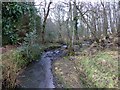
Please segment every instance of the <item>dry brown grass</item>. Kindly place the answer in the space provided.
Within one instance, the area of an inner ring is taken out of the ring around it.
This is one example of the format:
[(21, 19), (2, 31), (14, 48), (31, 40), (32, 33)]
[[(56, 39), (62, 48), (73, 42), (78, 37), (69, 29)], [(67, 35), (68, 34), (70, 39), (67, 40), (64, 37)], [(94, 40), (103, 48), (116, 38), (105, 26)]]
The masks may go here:
[(14, 63), (12, 59), (12, 54), (11, 56), (12, 52), (13, 51), (9, 52), (8, 52), (3, 55), (2, 56), (2, 60), (3, 70), (3, 74), (2, 72), (3, 76), (3, 89), (4, 87), (7, 88), (12, 88), (10, 87), (14, 88), (16, 85), (16, 78), (18, 74), (18, 70), (19, 70), (17, 67), (16, 63)]

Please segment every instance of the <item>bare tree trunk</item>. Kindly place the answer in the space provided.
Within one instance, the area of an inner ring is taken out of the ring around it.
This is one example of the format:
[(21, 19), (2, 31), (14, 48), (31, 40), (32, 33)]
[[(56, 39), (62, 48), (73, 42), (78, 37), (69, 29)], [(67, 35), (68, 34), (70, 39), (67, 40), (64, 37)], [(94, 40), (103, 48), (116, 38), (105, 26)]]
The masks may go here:
[[(49, 2), (49, 4), (48, 4), (47, 13), (46, 14), (44, 13), (44, 21), (43, 21), (43, 25), (42, 25), (42, 35), (41, 36), (42, 36), (42, 43), (44, 44), (45, 43), (45, 27), (46, 27), (46, 21), (49, 14), (49, 11), (50, 11), (50, 4), (52, 4), (52, 2)], [(45, 9), (44, 9), (45, 10)], [(44, 11), (45, 12), (45, 11)]]
[(107, 16), (107, 15), (104, 3), (102, 1), (101, 4), (103, 8), (103, 29), (104, 27), (103, 33), (106, 38), (107, 35), (108, 23), (107, 19), (108, 21)]
[(72, 39), (70, 47), (73, 47), (74, 39), (74, 30), (72, 17), (73, 17), (72, 9), (72, 5), (70, 1), (70, 28), (71, 26), (70, 30), (72, 30)]
[(78, 20), (78, 16), (76, 15), (78, 15), (76, 7), (76, 0), (74, 0), (74, 7), (73, 12), (74, 24), (74, 29), (75, 39), (77, 43), (79, 39), (78, 34), (78, 26), (77, 28)]
[(112, 21), (111, 13), (111, 9), (110, 4), (109, 2), (109, 18), (111, 31), (114, 35), (115, 32), (114, 25)]
[[(118, 28), (117, 26), (118, 37), (120, 37), (120, 0), (118, 3)], [(120, 43), (119, 42), (119, 44), (120, 44)]]
[(61, 43), (62, 41), (62, 36), (61, 32), (62, 28), (61, 26), (62, 26), (60, 22), (59, 24), (59, 39)]
[(69, 4), (69, 8), (70, 6), (69, 11), (70, 24), (70, 30), (72, 30), (72, 39), (71, 37), (72, 41), (71, 39), (68, 50), (68, 54), (70, 55), (74, 53), (73, 45), (74, 43), (74, 29), (73, 24), (74, 26), (72, 18), (73, 14), (72, 16), (73, 12), (72, 14), (72, 5), (70, 1)]
[(68, 24), (69, 19), (69, 17), (66, 21), (66, 26), (67, 30), (68, 42), (67, 40), (68, 44), (69, 44), (72, 39), (71, 38), (70, 34), (69, 25), (68, 26), (69, 22)]

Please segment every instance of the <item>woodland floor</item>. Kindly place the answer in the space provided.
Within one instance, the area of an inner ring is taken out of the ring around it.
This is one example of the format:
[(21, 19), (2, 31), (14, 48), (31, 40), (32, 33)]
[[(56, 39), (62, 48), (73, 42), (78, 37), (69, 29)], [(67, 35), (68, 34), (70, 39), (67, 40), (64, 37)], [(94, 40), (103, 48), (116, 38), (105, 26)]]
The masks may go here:
[(76, 55), (72, 56), (66, 56), (55, 61), (52, 65), (54, 76), (55, 86), (58, 88), (118, 88), (118, 51), (104, 50), (103, 51), (99, 51), (92, 55), (89, 55), (84, 52), (76, 52)]
[[(55, 86), (55, 88), (118, 88), (118, 73), (119, 75), (118, 68), (118, 50), (112, 50), (108, 49), (95, 51), (94, 53), (90, 52), (91, 51), (88, 49), (87, 48), (85, 49), (81, 48), (80, 50), (75, 52), (75, 55), (71, 56), (65, 56), (65, 51), (57, 50), (57, 49), (51, 54), (49, 53), (45, 58), (49, 57), (52, 61), (52, 68), (49, 68), (52, 70), (53, 78), (53, 83)], [(44, 69), (42, 69), (43, 67), (41, 63), (36, 62), (36, 63), (31, 64), (25, 71), (22, 75), (18, 75), (22, 78), (19, 79), (22, 80), (22, 85), (24, 88), (24, 85), (30, 87), (41, 87), (40, 83), (45, 77), (45, 73), (46, 73)], [(59, 57), (59, 53), (57, 56), (58, 51), (62, 56)], [(44, 84), (41, 85), (44, 87), (45, 87), (45, 81)], [(92, 51), (96, 50), (97, 49), (93, 49)], [(47, 52), (49, 52), (48, 50)]]

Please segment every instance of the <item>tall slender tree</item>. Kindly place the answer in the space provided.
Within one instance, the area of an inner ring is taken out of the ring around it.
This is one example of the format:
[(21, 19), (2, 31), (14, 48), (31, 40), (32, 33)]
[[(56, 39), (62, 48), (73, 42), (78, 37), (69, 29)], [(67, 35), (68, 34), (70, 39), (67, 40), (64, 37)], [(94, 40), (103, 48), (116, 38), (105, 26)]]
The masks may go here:
[(45, 41), (45, 33), (46, 21), (49, 14), (50, 9), (50, 5), (53, 3), (50, 1), (47, 8), (47, 12), (46, 10), (45, 6), (46, 8), (46, 3), (45, 1), (44, 14), (44, 18), (42, 28), (42, 36), (41, 34), (42, 38), (42, 42), (44, 45)]

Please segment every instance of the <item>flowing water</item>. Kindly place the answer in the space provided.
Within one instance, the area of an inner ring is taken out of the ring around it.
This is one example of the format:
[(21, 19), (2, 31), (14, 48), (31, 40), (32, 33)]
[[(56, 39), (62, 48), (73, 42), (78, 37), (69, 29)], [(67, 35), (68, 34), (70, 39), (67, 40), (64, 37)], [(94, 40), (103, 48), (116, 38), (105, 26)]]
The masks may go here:
[(26, 68), (18, 77), (17, 81), (20, 81), (18, 82), (20, 86), (20, 87), (27, 88), (55, 88), (53, 81), (53, 75), (51, 69), (51, 63), (53, 59), (53, 58), (57, 58), (65, 54), (64, 51), (61, 50), (61, 49), (57, 49), (53, 51), (48, 51), (43, 53), (39, 61), (38, 61), (34, 63), (33, 63)]
[(19, 86), (25, 88), (55, 88), (53, 80), (53, 75), (51, 70), (52, 68), (51, 69), (51, 64), (52, 60), (56, 60), (53, 58), (58, 58), (64, 56), (66, 54), (65, 50), (67, 47), (68, 46), (64, 45), (60, 48), (55, 50), (48, 51), (43, 53), (40, 59), (41, 60), (39, 60), (36, 62), (35, 62), (30, 65), (19, 75), (17, 79), (18, 83)]

